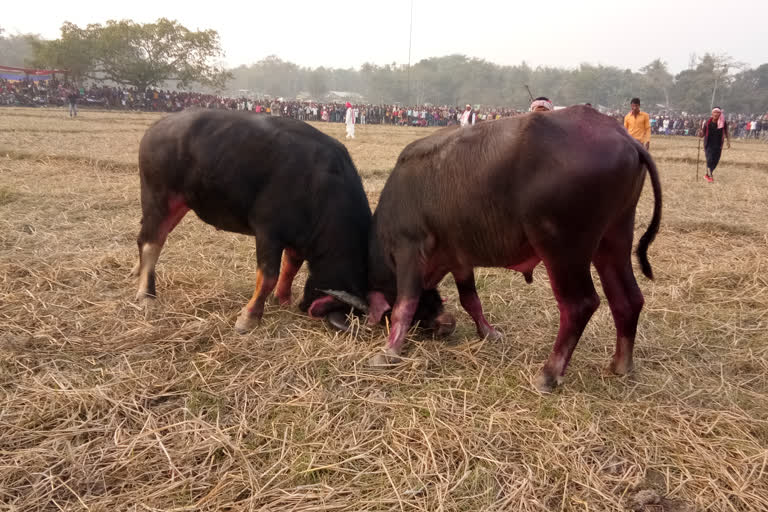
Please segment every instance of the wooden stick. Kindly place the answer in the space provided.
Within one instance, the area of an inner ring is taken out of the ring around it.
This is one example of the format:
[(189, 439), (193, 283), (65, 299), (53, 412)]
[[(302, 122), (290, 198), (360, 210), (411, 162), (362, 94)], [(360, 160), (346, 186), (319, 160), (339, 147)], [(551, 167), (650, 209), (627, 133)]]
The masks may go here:
[(699, 141), (698, 142), (697, 163), (696, 170), (696, 181), (698, 181), (699, 175), (699, 161), (700, 157), (701, 141), (702, 137), (698, 137)]

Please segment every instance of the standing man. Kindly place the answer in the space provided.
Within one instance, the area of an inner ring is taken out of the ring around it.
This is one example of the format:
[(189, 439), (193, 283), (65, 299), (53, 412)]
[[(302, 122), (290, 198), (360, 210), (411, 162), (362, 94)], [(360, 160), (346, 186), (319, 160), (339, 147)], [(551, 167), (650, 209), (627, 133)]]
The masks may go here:
[(474, 113), (470, 104), (466, 104), (465, 111), (461, 114), (459, 119), (461, 127), (466, 127), (475, 124), (475, 117)]
[(355, 115), (354, 111), (350, 102), (346, 102), (346, 112), (345, 116), (346, 132), (346, 137), (347, 139), (351, 138), (354, 139), (355, 125)]
[(73, 86), (68, 93), (67, 97), (69, 104), (69, 117), (77, 117), (77, 101), (79, 97), (78, 90)]
[(720, 160), (723, 144), (727, 140), (727, 148), (730, 149), (730, 139), (728, 131), (728, 125), (720, 107), (715, 107), (712, 111), (712, 115), (709, 120), (705, 122), (698, 136), (704, 139), (704, 143), (707, 166), (707, 172), (705, 177), (710, 183), (714, 182), (713, 173)]
[(631, 100), (631, 111), (624, 117), (624, 125), (630, 135), (643, 144), (646, 149), (649, 149), (651, 132), (650, 119), (647, 113), (640, 111), (640, 101), (638, 97)]

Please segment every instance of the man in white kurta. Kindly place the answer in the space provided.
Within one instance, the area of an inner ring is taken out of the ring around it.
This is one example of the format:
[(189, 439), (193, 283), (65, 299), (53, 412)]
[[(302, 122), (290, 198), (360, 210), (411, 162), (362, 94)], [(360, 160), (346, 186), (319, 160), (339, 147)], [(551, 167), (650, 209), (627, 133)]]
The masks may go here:
[(346, 104), (346, 114), (345, 118), (346, 130), (346, 137), (347, 139), (351, 138), (354, 139), (355, 123), (355, 117), (354, 110), (348, 101)]
[(472, 110), (471, 105), (467, 104), (464, 112), (460, 116), (459, 120), (461, 127), (465, 127), (470, 126), (474, 124), (475, 120), (474, 112)]

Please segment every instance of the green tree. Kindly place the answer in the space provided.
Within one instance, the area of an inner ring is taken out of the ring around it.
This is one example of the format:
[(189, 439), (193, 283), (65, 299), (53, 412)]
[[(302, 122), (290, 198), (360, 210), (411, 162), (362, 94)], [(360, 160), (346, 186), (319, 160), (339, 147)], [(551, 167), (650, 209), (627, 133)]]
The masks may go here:
[(93, 45), (86, 30), (82, 29), (71, 23), (65, 22), (61, 28), (62, 38), (55, 40), (38, 40), (32, 42), (32, 64), (38, 67), (63, 69), (68, 70), (71, 78), (77, 82), (85, 78), (94, 68)]
[(224, 55), (220, 46), (218, 32), (211, 30), (193, 32), (175, 21), (162, 18), (153, 23), (139, 24), (129, 20), (107, 21), (105, 25), (91, 24), (84, 29), (66, 21), (62, 27), (60, 39), (41, 42), (34, 46), (35, 60), (38, 65), (52, 66), (70, 69), (75, 78), (84, 77), (101, 81), (110, 81), (143, 89), (160, 86), (169, 81), (176, 81), (179, 88), (188, 87), (194, 83), (217, 89), (222, 88), (231, 75), (213, 60)]
[(302, 90), (303, 82), (303, 74), (298, 65), (281, 59), (273, 54), (249, 66), (242, 66), (234, 72), (234, 83), (240, 88), (250, 89), (262, 94), (268, 94), (274, 96), (283, 96), (292, 97)]
[(640, 72), (644, 75), (648, 98), (647, 99), (649, 104), (653, 104), (663, 100), (664, 105), (670, 109), (670, 94), (674, 84), (674, 79), (673, 74), (669, 73), (667, 63), (658, 58), (640, 69)]
[(236, 87), (290, 97), (301, 91), (307, 91), (317, 98), (329, 90), (357, 92), (373, 103), (423, 103), (461, 105), (468, 103), (490, 106), (509, 106), (525, 110), (530, 102), (524, 85), (529, 84), (534, 96), (549, 96), (558, 106), (587, 102), (615, 109), (628, 109), (631, 97), (640, 97), (647, 109), (653, 111), (658, 104), (698, 113), (707, 112), (714, 91), (717, 102), (731, 112), (760, 112), (768, 109), (768, 64), (735, 74), (730, 73), (739, 65), (728, 58), (706, 55), (701, 58), (693, 57), (692, 67), (673, 78), (663, 60), (657, 59), (635, 72), (629, 69), (584, 63), (575, 69), (544, 67), (533, 69), (524, 62), (515, 66), (501, 66), (481, 59), (456, 54), (420, 60), (411, 67), (409, 89), (407, 66), (394, 63), (383, 65), (364, 63), (359, 69), (301, 68), (292, 63), (271, 56), (251, 66), (241, 66), (234, 71)]
[(739, 73), (734, 76), (729, 88), (724, 94), (727, 99), (723, 102), (726, 109), (730, 111), (741, 113), (762, 113), (768, 111), (768, 64), (764, 64), (754, 69), (746, 70)]
[(0, 65), (15, 67), (23, 67), (30, 64), (32, 56), (32, 48), (33, 42), (39, 40), (39, 36), (30, 34), (20, 34), (10, 35), (0, 26)]
[(743, 64), (737, 62), (727, 55), (720, 55), (706, 54), (702, 57), (697, 59), (695, 66), (681, 72), (675, 78), (675, 94), (678, 99), (674, 102), (680, 109), (692, 112), (707, 112), (716, 104), (726, 105), (739, 103), (745, 98), (736, 98), (728, 95), (733, 90), (730, 86), (735, 77), (729, 73), (735, 69), (744, 68)]
[(329, 91), (327, 82), (325, 69), (321, 67), (314, 70), (308, 71), (309, 74), (307, 86), (308, 91), (315, 99), (323, 97)]

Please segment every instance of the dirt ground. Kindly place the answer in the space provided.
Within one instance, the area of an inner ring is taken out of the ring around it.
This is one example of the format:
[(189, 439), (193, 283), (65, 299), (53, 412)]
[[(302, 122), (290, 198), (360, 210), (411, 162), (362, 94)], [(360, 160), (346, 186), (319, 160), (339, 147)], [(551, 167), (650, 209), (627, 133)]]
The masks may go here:
[[(148, 315), (135, 303), (136, 281), (127, 277), (137, 257), (136, 239), (140, 217), (137, 148), (144, 131), (159, 114), (84, 111), (72, 121), (63, 109), (0, 109), (0, 511), (61, 510), (342, 510), (449, 511), (468, 510), (527, 510), (768, 511), (768, 145), (738, 141), (724, 155), (713, 185), (696, 176), (696, 139), (654, 137), (651, 149), (662, 176), (664, 199), (663, 227), (648, 254), (657, 279), (651, 282), (635, 271), (647, 301), (640, 320), (633, 375), (622, 379), (602, 373), (614, 349), (615, 331), (605, 297), (577, 347), (563, 387), (547, 397), (534, 392), (530, 382), (552, 347), (559, 314), (544, 270), (538, 267), (531, 286), (516, 271), (478, 269), (478, 290), (490, 321), (504, 333), (503, 341), (479, 341), (470, 317), (462, 311), (450, 278), (441, 283), (447, 309), (457, 314), (458, 330), (446, 341), (410, 334), (403, 366), (385, 371), (368, 368), (365, 361), (386, 339), (384, 326), (344, 336), (292, 309), (268, 305), (262, 326), (245, 337), (234, 333), (234, 318), (253, 292), (256, 250), (251, 238), (218, 231), (189, 214), (171, 235), (158, 263), (158, 307)], [(346, 143), (363, 178), (373, 208), (401, 148), (430, 130), (358, 125), (356, 140), (343, 141), (343, 125), (316, 125)], [(637, 233), (642, 233), (651, 217), (650, 186), (646, 186), (637, 215)], [(303, 269), (293, 287), (299, 295), (305, 276)]]

